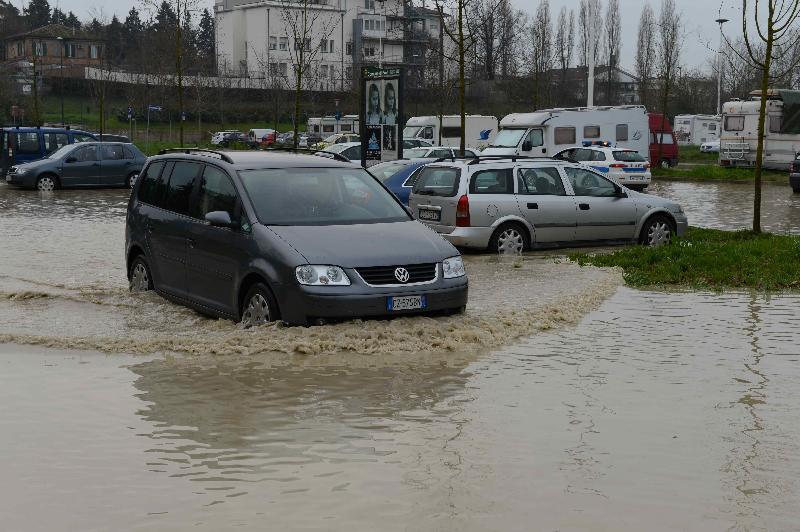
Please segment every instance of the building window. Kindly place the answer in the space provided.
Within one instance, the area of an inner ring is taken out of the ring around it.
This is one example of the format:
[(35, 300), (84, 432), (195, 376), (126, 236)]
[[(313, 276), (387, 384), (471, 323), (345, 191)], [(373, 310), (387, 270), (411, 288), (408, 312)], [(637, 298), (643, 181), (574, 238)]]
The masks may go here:
[(269, 36), (269, 50), (276, 50), (277, 48), (277, 37), (273, 36)]
[(329, 40), (328, 52), (333, 53), (334, 53), (335, 49), (334, 48), (334, 40), (330, 39), (332, 40)]
[(369, 9), (374, 10), (375, 8), (375, 0), (365, 0), (365, 5), (366, 9)]
[(278, 49), (282, 51), (287, 51), (288, 49), (288, 37), (280, 37), (279, 40), (279, 47)]
[(353, 44), (352, 42), (348, 42), (347, 44), (346, 42), (346, 53), (348, 56), (352, 56), (353, 54)]
[(328, 76), (328, 66), (326, 65), (322, 65), (320, 71), (320, 77), (323, 78), (327, 78)]
[(328, 40), (324, 38), (320, 40), (320, 50), (323, 54), (324, 53), (328, 51), (327, 43), (328, 45)]
[(278, 66), (278, 72), (280, 76), (285, 77), (287, 76), (287, 64), (285, 63), (280, 63)]
[(64, 53), (65, 57), (69, 58), (73, 58), (77, 57), (77, 45), (67, 43), (69, 44), (65, 44), (64, 49)]
[(101, 51), (101, 47), (97, 45), (91, 45), (90, 48), (90, 58), (93, 59), (99, 59), (100, 57)]
[(21, 57), (24, 53), (24, 47), (23, 42), (18, 42), (17, 45), (17, 56)]
[(36, 42), (35, 45), (35, 55), (41, 57), (46, 56), (47, 54), (47, 43), (43, 42)]
[[(303, 47), (304, 51), (311, 51), (311, 38), (307, 38), (303, 40), (304, 44)], [(295, 43), (295, 50), (300, 50), (301, 45), (301, 41), (296, 40)]]

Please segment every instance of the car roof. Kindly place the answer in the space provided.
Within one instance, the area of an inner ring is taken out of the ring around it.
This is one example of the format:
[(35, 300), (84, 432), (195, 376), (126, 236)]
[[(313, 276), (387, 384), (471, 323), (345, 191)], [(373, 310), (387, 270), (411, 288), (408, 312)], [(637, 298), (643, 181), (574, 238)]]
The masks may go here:
[(502, 168), (513, 167), (519, 164), (530, 164), (546, 166), (559, 165), (576, 165), (573, 162), (545, 157), (541, 158), (521, 157), (517, 156), (497, 157), (489, 156), (484, 158), (478, 157), (477, 159), (469, 157), (462, 159), (457, 158), (453, 159), (445, 158), (441, 161), (429, 163), (430, 166), (452, 167), (454, 166), (461, 167), (485, 169), (488, 165), (492, 165)]
[[(164, 159), (173, 160), (180, 159), (201, 162), (215, 162), (230, 165), (235, 169), (285, 168), (300, 167), (304, 168), (361, 167), (353, 163), (340, 162), (330, 158), (317, 156), (309, 154), (277, 150), (261, 151), (228, 151), (218, 150), (196, 151), (188, 150), (184, 151), (175, 151), (151, 157), (150, 160), (160, 160)], [(230, 162), (224, 159), (230, 159)]]

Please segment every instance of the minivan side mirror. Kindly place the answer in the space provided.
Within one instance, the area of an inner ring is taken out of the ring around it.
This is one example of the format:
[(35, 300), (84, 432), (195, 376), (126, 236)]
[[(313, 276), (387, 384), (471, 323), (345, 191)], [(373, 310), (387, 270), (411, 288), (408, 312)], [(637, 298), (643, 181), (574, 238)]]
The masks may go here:
[(234, 225), (232, 221), (229, 213), (225, 211), (213, 211), (205, 214), (205, 219), (211, 226), (231, 228)]
[(527, 140), (523, 142), (522, 147), (522, 151), (531, 151), (533, 146), (532, 147), (532, 142)]
[(77, 162), (77, 158), (73, 156), (69, 156), (65, 161), (67, 163), (73, 163)]
[(620, 187), (617, 187), (616, 190), (616, 196), (620, 198), (627, 198), (628, 196), (624, 188)]

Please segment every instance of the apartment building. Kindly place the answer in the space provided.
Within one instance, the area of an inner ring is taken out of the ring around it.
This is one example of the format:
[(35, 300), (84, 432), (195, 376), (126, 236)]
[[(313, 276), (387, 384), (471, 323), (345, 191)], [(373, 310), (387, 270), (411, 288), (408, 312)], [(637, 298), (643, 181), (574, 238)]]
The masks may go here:
[(57, 69), (63, 64), (65, 68), (74, 67), (96, 66), (102, 64), (105, 41), (101, 38), (84, 31), (57, 24), (51, 24), (27, 32), (7, 37), (3, 40), (3, 57), (6, 62), (17, 64), (21, 63), (30, 64), (36, 63), (38, 72), (46, 72)]
[(261, 78), (276, 88), (294, 88), (294, 71), (302, 51), (305, 63), (304, 88), (315, 90), (348, 90), (361, 65), (405, 66), (411, 68), (424, 68), (426, 64), (425, 53), (431, 49), (430, 43), (440, 40), (439, 16), (435, 11), (414, 6), (407, 0), (215, 0), (218, 75)]

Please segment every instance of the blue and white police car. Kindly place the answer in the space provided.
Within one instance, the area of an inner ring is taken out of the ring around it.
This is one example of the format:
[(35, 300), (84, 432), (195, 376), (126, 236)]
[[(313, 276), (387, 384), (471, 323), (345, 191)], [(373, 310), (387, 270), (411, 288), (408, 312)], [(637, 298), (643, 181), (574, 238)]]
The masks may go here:
[(609, 141), (586, 141), (580, 146), (570, 147), (555, 154), (553, 158), (584, 164), (612, 178), (620, 184), (628, 188), (636, 190), (643, 190), (650, 184), (652, 177), (648, 160), (638, 152), (631, 149), (613, 147)]

